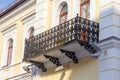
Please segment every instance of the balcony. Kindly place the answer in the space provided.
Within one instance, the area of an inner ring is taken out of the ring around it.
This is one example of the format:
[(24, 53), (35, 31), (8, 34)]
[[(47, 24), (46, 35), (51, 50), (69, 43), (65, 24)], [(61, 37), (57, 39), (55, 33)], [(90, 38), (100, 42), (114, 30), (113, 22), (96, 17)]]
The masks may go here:
[[(91, 43), (97, 43), (99, 40), (99, 23), (97, 23), (93, 21), (87, 20), (83, 18), (82, 18), (77, 15), (76, 17), (72, 19), (67, 21), (64, 23), (54, 27), (46, 31), (35, 36), (31, 39), (27, 39), (25, 40), (25, 44), (24, 59), (22, 60), (26, 61), (31, 62), (38, 66), (38, 63), (42, 64), (44, 67), (49, 68), (53, 66), (54, 65), (60, 66), (61, 65), (68, 62), (69, 61), (73, 61), (74, 63), (78, 63), (78, 59), (80, 58), (89, 57), (93, 54), (94, 54), (99, 50)], [(52, 63), (54, 64), (51, 64)]]

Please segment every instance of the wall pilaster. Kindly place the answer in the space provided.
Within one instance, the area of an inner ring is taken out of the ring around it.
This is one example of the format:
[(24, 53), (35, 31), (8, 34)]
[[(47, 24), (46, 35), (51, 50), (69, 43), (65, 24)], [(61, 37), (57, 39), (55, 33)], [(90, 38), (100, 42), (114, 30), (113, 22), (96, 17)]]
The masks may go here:
[(120, 80), (120, 4), (119, 0), (100, 0), (100, 22), (99, 20), (100, 24), (100, 41), (99, 43), (101, 47), (103, 53), (99, 57), (99, 79), (97, 80)]

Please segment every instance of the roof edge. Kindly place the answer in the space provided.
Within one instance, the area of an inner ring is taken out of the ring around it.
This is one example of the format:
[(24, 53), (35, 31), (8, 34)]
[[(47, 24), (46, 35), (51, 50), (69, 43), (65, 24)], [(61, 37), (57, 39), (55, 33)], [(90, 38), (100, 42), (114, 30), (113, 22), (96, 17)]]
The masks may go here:
[(17, 0), (11, 4), (4, 9), (3, 8), (0, 12), (0, 17), (1, 17), (8, 13), (12, 10), (14, 9), (21, 4), (26, 1), (28, 0)]

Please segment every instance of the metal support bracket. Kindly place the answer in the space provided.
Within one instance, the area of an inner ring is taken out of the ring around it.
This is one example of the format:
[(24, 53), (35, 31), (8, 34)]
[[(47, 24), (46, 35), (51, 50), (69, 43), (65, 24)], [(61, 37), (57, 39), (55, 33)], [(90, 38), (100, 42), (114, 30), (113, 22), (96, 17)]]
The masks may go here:
[(60, 59), (52, 56), (46, 55), (44, 55), (46, 59), (50, 59), (48, 60), (50, 61), (54, 64), (58, 66), (61, 66), (61, 64), (59, 60)]
[(75, 52), (65, 50), (61, 49), (60, 50), (63, 54), (64, 52), (66, 56), (70, 58), (68, 59), (72, 59), (72, 60), (76, 65), (78, 63), (78, 59), (75, 55)]
[(93, 54), (97, 52), (98, 50), (97, 51), (96, 47), (93, 47), (95, 46), (87, 42), (83, 42), (79, 41), (79, 44), (84, 47), (88, 52), (89, 50), (89, 53)]
[(42, 70), (42, 72), (46, 72), (46, 67), (45, 69), (44, 63), (35, 61), (30, 61), (30, 62)]

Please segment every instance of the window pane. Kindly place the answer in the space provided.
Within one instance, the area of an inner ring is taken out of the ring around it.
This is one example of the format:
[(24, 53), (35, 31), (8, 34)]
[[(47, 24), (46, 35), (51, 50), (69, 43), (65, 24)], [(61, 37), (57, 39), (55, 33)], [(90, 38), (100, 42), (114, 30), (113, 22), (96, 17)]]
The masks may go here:
[(9, 39), (8, 42), (9, 42), (8, 46), (8, 50), (7, 61), (7, 65), (10, 65), (11, 63), (12, 55), (13, 43), (13, 39)]
[(88, 2), (87, 6), (88, 4), (88, 19), (90, 19), (90, 4)]
[(62, 16), (60, 20), (60, 23), (64, 23), (66, 20), (66, 16)]
[(33, 27), (30, 29), (29, 38), (30, 39), (34, 37), (34, 29)]
[(87, 0), (81, 0), (81, 2), (85, 2)]
[(64, 4), (61, 10), (60, 15), (59, 24), (63, 23), (67, 20), (67, 16), (68, 8), (67, 4)]
[(91, 4), (87, 3), (83, 5), (81, 5), (81, 17), (88, 19), (90, 19), (90, 5)]
[(11, 64), (11, 60), (12, 54), (12, 49), (11, 47), (8, 51), (8, 62), (7, 60), (8, 65)]
[(82, 17), (85, 18), (86, 18), (86, 5), (83, 5), (82, 8)]
[(62, 9), (60, 14), (62, 14), (66, 12), (67, 12), (68, 9), (66, 8), (68, 8), (67, 5), (68, 4), (65, 4)]

